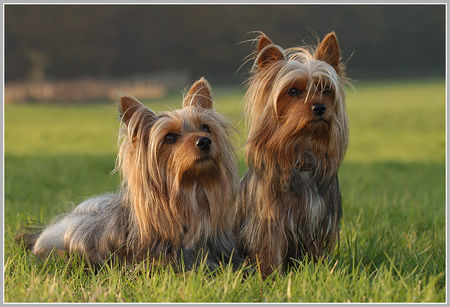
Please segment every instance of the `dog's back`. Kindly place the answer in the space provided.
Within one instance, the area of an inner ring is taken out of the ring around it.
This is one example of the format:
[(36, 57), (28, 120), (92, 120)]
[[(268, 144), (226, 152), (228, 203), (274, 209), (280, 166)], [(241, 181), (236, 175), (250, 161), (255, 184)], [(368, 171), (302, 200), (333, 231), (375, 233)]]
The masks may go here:
[(61, 218), (56, 222), (39, 232), (18, 234), (18, 239), (22, 239), (25, 245), (41, 258), (45, 258), (55, 249), (61, 251), (78, 251), (88, 256), (89, 260), (98, 261), (104, 260), (121, 242), (120, 238), (117, 234), (117, 230), (123, 222), (122, 216), (116, 212), (121, 210), (119, 199), (116, 194), (107, 194), (88, 199), (81, 203), (72, 211)]

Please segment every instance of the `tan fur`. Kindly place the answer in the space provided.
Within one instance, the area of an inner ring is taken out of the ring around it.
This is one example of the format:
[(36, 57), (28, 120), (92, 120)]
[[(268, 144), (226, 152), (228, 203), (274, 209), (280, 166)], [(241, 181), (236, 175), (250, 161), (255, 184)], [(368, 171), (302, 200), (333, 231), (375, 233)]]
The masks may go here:
[[(54, 247), (59, 250), (84, 253), (92, 262), (103, 262), (114, 252), (123, 259), (141, 260), (148, 256), (155, 259), (163, 258), (167, 262), (179, 260), (182, 254), (187, 268), (196, 261), (196, 255), (201, 251), (209, 254), (208, 261), (214, 268), (222, 259), (229, 260), (235, 247), (232, 227), (234, 204), (238, 181), (234, 151), (229, 140), (230, 126), (224, 118), (212, 109), (212, 98), (208, 82), (203, 77), (193, 85), (184, 100), (183, 109), (156, 114), (131, 96), (120, 96), (119, 107), (123, 125), (120, 132), (122, 140), (115, 167), (120, 173), (123, 181), (117, 194), (107, 194), (87, 200), (78, 206), (70, 213), (43, 231), (33, 246), (33, 253), (46, 258)], [(196, 143), (202, 136), (211, 139), (211, 148), (207, 151), (201, 150)], [(165, 137), (170, 133), (178, 135), (176, 142), (168, 143)], [(201, 125), (208, 125), (208, 130)]]
[[(254, 261), (258, 261), (263, 274), (267, 274), (294, 259), (300, 259), (306, 255), (316, 260), (335, 246), (339, 231), (339, 221), (341, 213), (341, 201), (337, 173), (344, 156), (348, 141), (348, 133), (344, 91), (345, 76), (335, 33), (329, 33), (315, 50), (310, 47), (296, 47), (285, 50), (274, 44), (263, 33), (258, 37), (259, 43), (245, 98), (245, 109), (249, 133), (246, 145), (246, 153), (249, 169), (242, 180), (237, 202), (239, 211), (237, 226), (241, 249)], [(324, 115), (318, 116), (311, 110), (316, 103), (326, 106)], [(287, 93), (294, 87), (302, 92), (293, 98)]]

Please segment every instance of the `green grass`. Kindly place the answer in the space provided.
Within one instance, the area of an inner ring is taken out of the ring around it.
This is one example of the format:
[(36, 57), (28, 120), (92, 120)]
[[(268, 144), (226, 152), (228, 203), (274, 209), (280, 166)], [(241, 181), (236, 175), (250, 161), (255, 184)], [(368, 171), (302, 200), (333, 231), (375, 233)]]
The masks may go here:
[[(348, 89), (347, 97), (350, 131), (350, 144), (339, 174), (343, 199), (343, 214), (340, 244), (328, 260), (315, 264), (303, 262), (289, 273), (264, 280), (256, 273), (244, 278), (242, 270), (233, 273), (227, 266), (212, 276), (200, 268), (196, 272), (176, 273), (169, 268), (153, 267), (147, 261), (129, 269), (110, 265), (95, 273), (84, 267), (80, 259), (41, 261), (13, 241), (14, 234), (23, 222), (31, 219), (47, 223), (86, 197), (115, 190), (119, 182), (118, 176), (111, 174), (117, 149), (118, 120), (114, 103), (77, 105), (29, 104), (7, 105), (5, 109), (5, 246), (4, 286), (6, 302), (16, 302), (257, 302), (442, 302), (446, 301), (445, 248), (445, 87), (444, 80), (418, 80), (414, 81), (354, 84), (356, 90)], [(216, 108), (232, 120), (238, 129), (236, 137), (240, 174), (245, 172), (242, 147), (245, 137), (245, 130), (241, 112), (243, 90), (218, 88), (215, 93)], [(157, 111), (179, 107), (182, 93), (157, 101), (145, 101), (146, 105)]]

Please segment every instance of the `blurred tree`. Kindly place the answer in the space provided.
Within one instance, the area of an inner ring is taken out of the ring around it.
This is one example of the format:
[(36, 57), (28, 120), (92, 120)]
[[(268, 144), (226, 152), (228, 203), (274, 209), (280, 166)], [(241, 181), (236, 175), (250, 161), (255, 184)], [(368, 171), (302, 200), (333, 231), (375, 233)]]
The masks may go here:
[(47, 56), (42, 52), (38, 50), (32, 49), (31, 50), (27, 50), (26, 55), (26, 56), (28, 60), (30, 69), (29, 70), (27, 74), (27, 79), (31, 81), (42, 81), (46, 79), (45, 77), (46, 73), (45, 71), (48, 60)]

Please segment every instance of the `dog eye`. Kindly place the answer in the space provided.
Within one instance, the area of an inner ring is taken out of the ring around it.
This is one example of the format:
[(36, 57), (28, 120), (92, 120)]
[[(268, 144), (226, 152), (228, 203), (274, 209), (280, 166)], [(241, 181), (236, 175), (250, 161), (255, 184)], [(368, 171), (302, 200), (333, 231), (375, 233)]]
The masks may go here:
[(322, 93), (325, 95), (330, 95), (332, 91), (331, 87), (330, 86), (326, 86), (322, 89)]
[(202, 131), (209, 133), (211, 132), (209, 126), (205, 124), (201, 124), (203, 125), (200, 125), (199, 129)]
[(301, 90), (300, 90), (297, 88), (293, 87), (288, 90), (288, 94), (290, 97), (294, 97), (298, 96), (302, 93)]
[(178, 134), (170, 133), (169, 133), (165, 135), (164, 139), (164, 143), (168, 144), (172, 144), (176, 143), (177, 139), (178, 141), (179, 136)]

